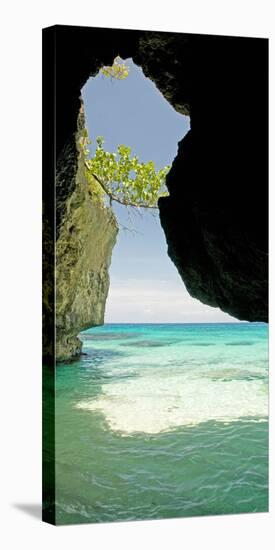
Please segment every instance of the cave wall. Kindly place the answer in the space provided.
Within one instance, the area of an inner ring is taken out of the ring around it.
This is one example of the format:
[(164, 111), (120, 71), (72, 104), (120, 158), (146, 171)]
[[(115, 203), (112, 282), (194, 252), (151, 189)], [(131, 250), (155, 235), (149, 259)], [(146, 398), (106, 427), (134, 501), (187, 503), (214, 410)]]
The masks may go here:
[[(67, 198), (64, 204), (62, 220), (56, 245), (56, 359), (63, 362), (80, 354), (82, 345), (77, 335), (81, 331), (93, 326), (103, 325), (104, 321), (105, 306), (109, 288), (109, 276), (108, 271), (111, 260), (112, 250), (115, 244), (118, 228), (116, 220), (112, 210), (104, 205), (103, 199), (96, 194), (86, 176), (85, 159), (80, 147), (78, 157), (73, 191)], [(85, 124), (83, 108), (81, 107), (78, 119), (78, 129), (75, 137), (77, 145), (81, 138)], [(56, 178), (63, 177), (63, 172), (70, 157), (66, 148), (60, 157), (59, 162), (63, 169), (58, 170)]]
[[(81, 106), (81, 89), (89, 77), (96, 74), (100, 67), (111, 63), (118, 54), (123, 58), (132, 57), (178, 112), (190, 115), (190, 131), (179, 144), (178, 151), (167, 180), (170, 196), (159, 200), (160, 217), (167, 241), (169, 255), (179, 272), (190, 294), (205, 303), (220, 308), (238, 318), (253, 321), (267, 321), (268, 296), (267, 285), (267, 207), (268, 182), (267, 165), (267, 71), (268, 43), (267, 39), (225, 37), (81, 27), (56, 26), (43, 31), (52, 37), (54, 56), (55, 106), (56, 116), (55, 138), (56, 170), (56, 212), (57, 266), (64, 251), (62, 243), (74, 240), (63, 236), (74, 221), (81, 192), (83, 214), (88, 215), (91, 238), (103, 238), (103, 226), (113, 223), (109, 218), (97, 223), (98, 213), (85, 194), (76, 142), (78, 118)], [(57, 295), (61, 313), (57, 320), (59, 331), (64, 330), (72, 343), (78, 330), (87, 326), (89, 321), (80, 323), (72, 312), (71, 321), (63, 311), (67, 293), (77, 296), (75, 304), (87, 300), (88, 286), (83, 294), (76, 289), (80, 277), (68, 276), (67, 283)], [(82, 247), (83, 261), (85, 245), (78, 234), (73, 244)], [(45, 168), (44, 187), (51, 186), (50, 177)], [(113, 237), (109, 237), (109, 247), (113, 246), (116, 230), (113, 226)], [(57, 276), (64, 281), (61, 268)], [(88, 255), (91, 262), (94, 253), (90, 250)], [(110, 259), (110, 251), (105, 262), (107, 267)], [(97, 319), (103, 322), (102, 310)], [(95, 306), (88, 302), (92, 310)]]
[[(118, 229), (115, 218), (110, 208), (105, 207), (91, 187), (85, 175), (84, 159), (80, 152), (78, 143), (85, 124), (81, 94), (81, 90), (86, 81), (91, 75), (95, 75), (103, 64), (112, 64), (114, 57), (118, 54), (116, 40), (110, 41), (112, 32), (99, 29), (94, 32), (87, 28), (56, 26), (43, 30), (43, 219), (43, 357), (46, 364), (54, 365), (56, 361), (66, 361), (78, 356), (81, 352), (81, 343), (77, 336), (80, 331), (93, 326), (103, 325), (105, 307), (109, 286), (109, 267)], [(131, 34), (131, 45), (134, 40)]]
[(240, 319), (251, 321), (268, 321), (268, 176), (267, 172), (268, 128), (267, 104), (268, 100), (268, 41), (264, 39), (223, 37), (147, 34), (141, 39), (137, 60), (142, 66), (144, 73), (153, 80), (169, 102), (180, 112), (190, 114), (190, 131), (179, 144), (178, 152), (167, 178), (167, 184), (170, 196), (159, 200), (160, 217), (168, 245), (168, 254), (176, 266), (190, 294), (204, 303), (216, 307)]
[[(96, 75), (101, 66), (112, 64), (115, 57), (119, 54), (123, 57), (129, 57), (131, 50), (135, 50), (138, 39), (138, 32), (124, 31), (84, 27), (62, 26), (58, 25), (52, 28), (55, 36), (55, 67), (56, 93), (55, 97), (56, 105), (56, 142), (57, 176), (62, 166), (63, 173), (62, 178), (57, 178), (56, 187), (56, 215), (57, 237), (64, 212), (64, 207), (67, 197), (73, 192), (78, 154), (75, 140), (75, 136), (77, 131), (78, 117), (81, 107), (81, 89), (89, 78)], [(70, 162), (66, 162), (65, 166), (57, 162), (60, 157), (68, 159), (69, 154)]]

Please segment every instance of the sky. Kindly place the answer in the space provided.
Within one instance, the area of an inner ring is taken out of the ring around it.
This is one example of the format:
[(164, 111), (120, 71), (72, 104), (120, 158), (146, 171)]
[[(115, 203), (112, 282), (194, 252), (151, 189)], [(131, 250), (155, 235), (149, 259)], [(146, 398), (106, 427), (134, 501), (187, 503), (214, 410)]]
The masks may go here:
[[(167, 246), (164, 233), (160, 224), (158, 213), (153, 214), (150, 210), (142, 209), (142, 213), (133, 208), (129, 208), (113, 203), (113, 207), (120, 227), (116, 245), (113, 250), (110, 272), (110, 288), (106, 306), (105, 323), (169, 323), (236, 322), (237, 320), (215, 308), (203, 304), (189, 295), (174, 265), (167, 255)], [(128, 78), (122, 81), (106, 78), (100, 73), (94, 78), (90, 78), (82, 90), (85, 110), (86, 123), (92, 143), (90, 147), (92, 155), (95, 149), (95, 138), (102, 135), (105, 140), (104, 146), (107, 151), (114, 152), (120, 144), (130, 146), (133, 154), (137, 155), (141, 162), (154, 161), (157, 170), (172, 162), (177, 153), (177, 144), (189, 130), (189, 118), (176, 112), (149, 79), (145, 77), (141, 69), (129, 58), (126, 62), (130, 69)]]

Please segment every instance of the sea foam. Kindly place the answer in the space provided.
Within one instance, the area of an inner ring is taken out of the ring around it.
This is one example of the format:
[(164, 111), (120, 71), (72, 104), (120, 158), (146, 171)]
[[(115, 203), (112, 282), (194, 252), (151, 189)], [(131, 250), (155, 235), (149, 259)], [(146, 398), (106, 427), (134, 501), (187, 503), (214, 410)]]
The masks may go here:
[(267, 386), (263, 380), (259, 379), (254, 380), (242, 378), (234, 379), (234, 370), (230, 379), (230, 369), (227, 369), (227, 377), (224, 368), (219, 378), (216, 370), (213, 379), (208, 371), (208, 376), (200, 372), (183, 372), (179, 369), (171, 369), (163, 375), (162, 369), (155, 368), (151, 369), (139, 369), (139, 376), (122, 381), (114, 381), (102, 387), (102, 393), (94, 399), (77, 402), (75, 407), (88, 411), (101, 413), (110, 429), (125, 435), (137, 433), (155, 434), (176, 429), (181, 426), (195, 426), (203, 422), (214, 421), (227, 423), (244, 419), (254, 421), (264, 419), (268, 413), (268, 399)]

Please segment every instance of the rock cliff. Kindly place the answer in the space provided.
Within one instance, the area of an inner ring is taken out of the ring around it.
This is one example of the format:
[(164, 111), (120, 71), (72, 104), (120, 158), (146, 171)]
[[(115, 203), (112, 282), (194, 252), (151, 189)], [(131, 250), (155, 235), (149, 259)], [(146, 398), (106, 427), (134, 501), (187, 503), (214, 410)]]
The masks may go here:
[[(190, 115), (191, 129), (179, 145), (178, 152), (167, 179), (170, 196), (159, 201), (161, 223), (166, 235), (169, 255), (176, 266), (190, 294), (207, 304), (218, 307), (240, 319), (252, 321), (266, 321), (268, 313), (267, 285), (268, 275), (267, 252), (267, 192), (267, 55), (268, 41), (264, 39), (225, 37), (123, 30), (56, 26), (44, 31), (47, 50), (55, 61), (56, 75), (55, 87), (57, 180), (56, 188), (57, 284), (57, 357), (64, 358), (78, 353), (80, 348), (76, 336), (79, 330), (103, 322), (104, 305), (108, 288), (108, 267), (117, 229), (111, 213), (95, 204), (86, 184), (76, 145), (81, 89), (88, 78), (119, 55), (123, 58), (132, 57), (178, 112)], [(45, 316), (53, 294), (51, 282), (45, 276)], [(51, 227), (44, 216), (45, 236), (51, 236)], [(46, 195), (50, 182), (45, 166), (44, 188)], [(51, 79), (50, 69), (46, 74)]]
[(159, 200), (160, 217), (168, 245), (168, 254), (176, 266), (190, 294), (204, 303), (216, 307), (240, 319), (252, 321), (268, 321), (268, 269), (267, 256), (268, 248), (267, 103), (267, 40), (261, 39), (149, 33), (140, 38), (136, 61), (141, 64), (146, 75), (150, 77), (177, 111), (190, 114), (190, 131), (179, 144), (178, 152), (167, 178), (167, 184), (170, 196)]
[[(73, 191), (67, 198), (63, 207), (62, 221), (59, 227), (58, 238), (56, 244), (56, 356), (58, 360), (66, 360), (79, 355), (81, 348), (81, 343), (77, 336), (80, 331), (90, 327), (103, 324), (105, 304), (109, 288), (109, 279), (108, 270), (111, 260), (112, 249), (115, 243), (118, 229), (116, 221), (111, 209), (106, 207), (102, 199), (96, 195), (86, 177), (83, 153), (79, 151)], [(58, 165), (58, 186), (62, 186), (60, 179), (66, 170), (66, 163), (68, 158), (67, 149), (64, 155), (59, 156)], [(77, 143), (84, 126), (84, 114), (80, 112), (76, 137)]]

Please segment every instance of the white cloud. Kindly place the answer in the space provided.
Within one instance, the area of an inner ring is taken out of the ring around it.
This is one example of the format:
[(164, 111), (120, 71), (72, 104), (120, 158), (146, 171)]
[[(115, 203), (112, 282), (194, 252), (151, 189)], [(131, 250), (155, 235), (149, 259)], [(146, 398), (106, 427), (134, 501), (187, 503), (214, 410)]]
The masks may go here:
[(107, 300), (106, 309), (105, 322), (150, 322), (154, 323), (163, 322), (228, 322), (237, 320), (222, 312), (218, 308), (214, 308), (203, 304), (189, 295), (181, 281), (169, 281), (157, 279), (130, 279), (125, 282), (121, 282), (117, 279), (111, 279), (109, 295)]

